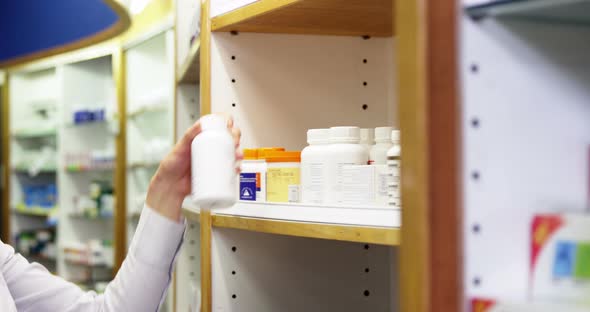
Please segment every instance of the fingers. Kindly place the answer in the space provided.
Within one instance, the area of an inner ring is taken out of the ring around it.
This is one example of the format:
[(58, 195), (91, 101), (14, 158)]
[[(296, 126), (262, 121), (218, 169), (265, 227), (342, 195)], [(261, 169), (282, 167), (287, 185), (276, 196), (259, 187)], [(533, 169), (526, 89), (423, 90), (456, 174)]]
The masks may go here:
[(240, 145), (241, 135), (241, 130), (238, 128), (231, 128), (231, 133), (233, 137), (235, 146), (237, 147)]
[(201, 132), (201, 126), (200, 121), (197, 121), (187, 130), (183, 136), (183, 137), (179, 143), (181, 146), (186, 147), (190, 146), (190, 143), (191, 145), (193, 139)]

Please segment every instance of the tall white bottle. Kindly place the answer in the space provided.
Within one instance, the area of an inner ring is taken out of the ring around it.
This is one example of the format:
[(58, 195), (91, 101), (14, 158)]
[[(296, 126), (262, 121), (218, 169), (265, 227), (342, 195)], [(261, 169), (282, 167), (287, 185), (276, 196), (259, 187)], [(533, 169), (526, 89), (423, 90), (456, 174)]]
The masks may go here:
[(391, 135), (393, 128), (391, 127), (376, 127), (375, 130), (375, 140), (376, 144), (371, 148), (370, 153), (369, 164), (380, 165), (385, 165), (387, 161), (387, 157), (386, 156), (387, 152), (393, 145), (391, 142)]
[(326, 165), (328, 161), (328, 152), (330, 139), (330, 135), (329, 129), (309, 129), (307, 132), (307, 141), (309, 145), (302, 150), (301, 157), (301, 184), (302, 196), (301, 201), (305, 203), (323, 204), (325, 198), (327, 177)]
[(387, 205), (390, 206), (401, 208), (401, 177), (400, 173), (401, 167), (401, 155), (400, 134), (400, 130), (393, 130), (391, 134), (393, 146), (387, 151), (387, 167), (389, 179), (388, 184), (388, 200)]
[(330, 130), (330, 143), (327, 154), (326, 170), (327, 190), (324, 202), (330, 204), (338, 204), (345, 195), (342, 187), (344, 178), (343, 173), (343, 167), (349, 165), (366, 165), (368, 161), (368, 151), (360, 144), (360, 129), (357, 127), (332, 127)]
[(207, 115), (200, 118), (202, 132), (194, 138), (191, 147), (192, 198), (197, 205), (202, 209), (208, 209), (227, 208), (232, 206), (235, 202), (236, 198), (236, 193), (235, 148), (233, 139), (227, 127), (227, 121), (222, 115)]
[(364, 128), (360, 129), (360, 144), (364, 147), (370, 152), (371, 149), (375, 142), (374, 137), (374, 129), (372, 128)]

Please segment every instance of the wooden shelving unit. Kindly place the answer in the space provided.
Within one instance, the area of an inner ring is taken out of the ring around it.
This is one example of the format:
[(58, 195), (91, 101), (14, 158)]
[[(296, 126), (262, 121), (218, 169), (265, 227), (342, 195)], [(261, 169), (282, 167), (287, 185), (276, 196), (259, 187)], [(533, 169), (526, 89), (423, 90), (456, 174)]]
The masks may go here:
[(186, 59), (182, 64), (178, 73), (176, 80), (178, 84), (195, 84), (199, 82), (199, 73), (200, 45), (200, 40), (196, 39), (191, 46), (189, 53)]
[(230, 31), (268, 33), (337, 35), (354, 36), (366, 36), (387, 37), (393, 35), (393, 2), (389, 0), (260, 0), (211, 19), (211, 31)]

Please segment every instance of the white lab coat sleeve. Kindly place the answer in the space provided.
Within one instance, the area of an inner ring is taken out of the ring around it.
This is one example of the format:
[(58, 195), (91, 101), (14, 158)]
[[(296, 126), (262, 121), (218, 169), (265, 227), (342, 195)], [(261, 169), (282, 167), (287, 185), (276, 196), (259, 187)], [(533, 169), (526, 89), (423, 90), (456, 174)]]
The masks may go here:
[(29, 263), (21, 255), (14, 253), (12, 247), (1, 243), (0, 249), (5, 249), (0, 254), (6, 255), (0, 259), (3, 263), (2, 272), (11, 295), (19, 312), (49, 312), (60, 311), (83, 312), (123, 312), (144, 312), (157, 311), (160, 304), (163, 300), (170, 282), (175, 257), (180, 247), (184, 231), (184, 224), (167, 219), (148, 207), (144, 207), (138, 226), (126, 258), (114, 280), (107, 287), (104, 294), (98, 295), (94, 292), (85, 292), (75, 285), (49, 273), (44, 267), (36, 263)]

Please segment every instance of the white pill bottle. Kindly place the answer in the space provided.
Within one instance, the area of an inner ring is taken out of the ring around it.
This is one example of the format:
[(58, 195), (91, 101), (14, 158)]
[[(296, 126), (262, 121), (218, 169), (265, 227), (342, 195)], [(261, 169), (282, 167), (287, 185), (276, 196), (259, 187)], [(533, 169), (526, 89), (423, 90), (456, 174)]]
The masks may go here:
[(327, 180), (326, 165), (328, 161), (328, 151), (330, 139), (330, 134), (329, 129), (309, 129), (307, 132), (307, 141), (309, 145), (302, 150), (301, 155), (301, 186), (302, 196), (301, 201), (305, 203), (323, 204), (325, 196)]
[(330, 137), (330, 142), (326, 154), (326, 186), (327, 186), (324, 203), (329, 204), (337, 204), (342, 202), (343, 198), (347, 197), (344, 180), (348, 178), (344, 173), (344, 168), (349, 165), (366, 165), (369, 158), (369, 153), (366, 148), (360, 144), (360, 129), (357, 127), (333, 127), (329, 129)]
[(192, 200), (202, 209), (218, 209), (231, 207), (236, 201), (235, 189), (236, 191), (235, 150), (234, 141), (227, 127), (227, 122), (226, 118), (220, 115), (205, 115), (200, 120), (202, 132), (194, 138), (191, 147)]
[(391, 127), (376, 127), (375, 130), (375, 140), (376, 144), (371, 147), (370, 152), (369, 160), (369, 164), (376, 165), (386, 165), (387, 161), (387, 152), (393, 145), (391, 141), (391, 135), (393, 128)]

